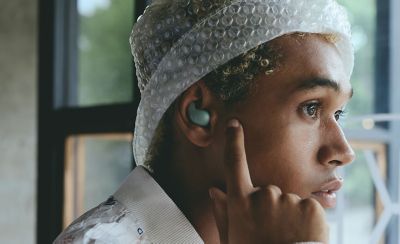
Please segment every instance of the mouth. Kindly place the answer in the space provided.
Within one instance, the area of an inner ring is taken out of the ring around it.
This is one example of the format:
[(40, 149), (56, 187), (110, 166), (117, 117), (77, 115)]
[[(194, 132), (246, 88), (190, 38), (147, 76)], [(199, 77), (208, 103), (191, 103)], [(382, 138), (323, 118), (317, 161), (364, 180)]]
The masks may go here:
[(311, 197), (315, 199), (325, 208), (333, 208), (336, 206), (337, 200), (336, 192), (339, 191), (343, 184), (343, 179), (341, 178), (333, 178), (335, 179), (329, 181), (325, 184), (317, 191), (312, 193)]

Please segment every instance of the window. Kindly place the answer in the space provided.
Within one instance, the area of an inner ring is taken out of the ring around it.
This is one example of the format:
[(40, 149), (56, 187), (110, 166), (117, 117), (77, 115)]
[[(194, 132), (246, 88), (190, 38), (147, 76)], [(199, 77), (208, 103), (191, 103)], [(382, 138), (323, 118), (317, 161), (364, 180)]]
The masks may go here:
[(132, 102), (134, 90), (136, 89), (133, 80), (134, 67), (130, 53), (130, 47), (128, 41), (128, 36), (132, 27), (134, 16), (134, 1), (114, 0), (98, 0), (94, 1), (78, 0), (77, 8), (78, 12), (77, 36), (75, 41), (77, 52), (77, 70), (75, 90), (73, 92), (75, 100), (70, 100), (68, 105), (73, 106), (91, 106), (101, 104), (110, 104)]
[(339, 193), (338, 207), (328, 214), (331, 227), (331, 243), (399, 243), (399, 182), (400, 118), (399, 114), (400, 106), (399, 95), (398, 67), (395, 68), (394, 64), (399, 64), (399, 56), (395, 54), (400, 48), (399, 30), (398, 21), (391, 10), (398, 6), (400, 2), (387, 0), (383, 1), (372, 0), (362, 1), (338, 0), (349, 9), (353, 32), (353, 44), (355, 48), (356, 61), (352, 81), (355, 92), (354, 98), (349, 105), (350, 114), (344, 124), (346, 134), (356, 152), (357, 158), (353, 164), (344, 168), (341, 173), (345, 175), (344, 191)]
[(72, 135), (67, 138), (65, 148), (64, 177), (63, 228), (67, 227), (74, 220), (85, 212), (92, 208), (109, 197), (109, 194), (116, 190), (127, 175), (132, 169), (133, 155), (131, 151), (132, 134), (128, 133), (124, 133), (118, 134), (114, 133), (112, 134)]
[(351, 80), (355, 93), (348, 109), (352, 115), (359, 114), (367, 114), (374, 113), (374, 106), (375, 96), (374, 92), (375, 66), (374, 60), (376, 40), (377, 16), (377, 5), (376, 0), (366, 0), (362, 2), (345, 0), (339, 0), (339, 2), (347, 8), (352, 26), (352, 40), (355, 51), (355, 65)]
[[(38, 216), (37, 243), (51, 243), (59, 232), (73, 219), (106, 197), (134, 166), (130, 144), (132, 138), (137, 105), (140, 99), (133, 63), (129, 50), (128, 37), (134, 20), (145, 9), (146, 1), (124, 0), (39, 0), (39, 32), (39, 133), (38, 166)], [(345, 132), (357, 154), (357, 161), (342, 171), (346, 179), (344, 190), (339, 195), (338, 207), (327, 214), (331, 228), (331, 243), (399, 243), (400, 239), (400, 153), (400, 68), (400, 17), (394, 14), (400, 7), (400, 1), (394, 0), (338, 0), (348, 8), (353, 26), (353, 42), (356, 52), (356, 64), (352, 81), (356, 93), (349, 107), (350, 114), (344, 125)], [(101, 187), (97, 187), (93, 182), (96, 177), (107, 179)]]
[[(38, 210), (37, 243), (51, 243), (64, 227), (81, 214), (108, 197), (109, 193), (116, 188), (129, 173), (134, 166), (131, 144), (137, 107), (140, 97), (137, 87), (134, 67), (128, 40), (133, 23), (145, 7), (145, 1), (125, 0), (95, 0), (91, 1), (81, 0), (40, 0), (39, 61), (39, 133), (38, 166)], [(97, 184), (99, 178), (103, 179), (101, 184)]]

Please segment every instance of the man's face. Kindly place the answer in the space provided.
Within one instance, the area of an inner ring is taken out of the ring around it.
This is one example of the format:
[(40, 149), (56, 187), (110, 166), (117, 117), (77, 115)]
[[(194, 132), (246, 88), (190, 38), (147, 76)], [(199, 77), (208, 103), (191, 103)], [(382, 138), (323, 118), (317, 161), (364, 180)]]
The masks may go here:
[(334, 207), (336, 203), (335, 193), (341, 185), (340, 177), (335, 172), (338, 166), (342, 166), (354, 160), (354, 153), (344, 136), (338, 121), (342, 111), (352, 94), (351, 86), (346, 76), (343, 64), (335, 45), (317, 36), (298, 37), (288, 36), (275, 40), (283, 57), (277, 70), (272, 74), (267, 76), (263, 74), (259, 75), (256, 81), (257, 90), (244, 101), (236, 105), (232, 115), (240, 120), (243, 126), (245, 135), (245, 144), (250, 173), (254, 186), (265, 186), (271, 184), (279, 186), (284, 193), (295, 193), (303, 198), (312, 197), (319, 201), (323, 207), (328, 208)]

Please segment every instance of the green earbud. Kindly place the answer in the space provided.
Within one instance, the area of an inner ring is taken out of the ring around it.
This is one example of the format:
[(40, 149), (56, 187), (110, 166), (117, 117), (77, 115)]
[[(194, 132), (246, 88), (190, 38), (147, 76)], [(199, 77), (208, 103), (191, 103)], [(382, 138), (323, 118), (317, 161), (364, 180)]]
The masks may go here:
[(194, 101), (189, 106), (188, 111), (188, 115), (192, 123), (204, 127), (208, 126), (210, 121), (210, 115), (208, 111), (201, 109), (197, 109)]

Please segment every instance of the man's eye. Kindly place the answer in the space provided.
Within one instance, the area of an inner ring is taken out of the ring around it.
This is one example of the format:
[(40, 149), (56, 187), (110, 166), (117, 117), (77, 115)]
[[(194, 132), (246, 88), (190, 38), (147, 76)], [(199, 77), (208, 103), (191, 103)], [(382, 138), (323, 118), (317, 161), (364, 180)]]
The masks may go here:
[(304, 114), (314, 119), (318, 118), (318, 114), (320, 106), (320, 104), (318, 103), (309, 103), (311, 104), (306, 104), (303, 106), (303, 110)]
[(334, 116), (335, 116), (336, 121), (337, 121), (341, 118), (346, 117), (347, 113), (345, 110), (340, 110), (336, 111)]

